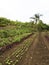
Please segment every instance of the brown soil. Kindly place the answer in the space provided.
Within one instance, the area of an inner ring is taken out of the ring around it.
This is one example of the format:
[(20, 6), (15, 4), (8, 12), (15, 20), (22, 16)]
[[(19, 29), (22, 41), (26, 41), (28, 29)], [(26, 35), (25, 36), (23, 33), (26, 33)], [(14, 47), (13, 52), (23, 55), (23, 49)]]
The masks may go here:
[[(38, 34), (35, 39), (34, 39), (27, 52), (23, 54), (23, 55), (22, 59), (15, 65), (49, 65), (49, 42), (48, 38), (47, 38), (44, 36), (48, 34), (39, 33)], [(4, 62), (1, 60), (4, 60), (7, 56), (8, 58), (8, 55), (12, 54), (17, 48), (18, 47), (23, 44), (19, 44), (19, 46), (18, 44), (16, 48), (16, 45), (11, 49), (3, 53), (0, 57), (0, 62)], [(31, 37), (30, 35), (29, 39)], [(5, 56), (5, 54), (6, 54), (6, 55)], [(4, 58), (3, 59), (3, 57), (4, 57)], [(3, 65), (4, 65), (4, 64), (3, 63)]]
[[(42, 35), (42, 33), (39, 34), (38, 37), (35, 39), (34, 43), (31, 46), (25, 55), (23, 56), (23, 58), (20, 60), (20, 62), (17, 64), (16, 65), (49, 65), (49, 50), (47, 45), (49, 43), (45, 42), (47, 39), (45, 40), (44, 36)], [(45, 40), (45, 41), (44, 40)]]
[(32, 33), (26, 37), (22, 38), (20, 42), (15, 42), (11, 44), (1, 47), (0, 48), (0, 54), (4, 53), (4, 52), (9, 50), (13, 48), (14, 46), (19, 44), (31, 36), (33, 33)]
[(23, 45), (23, 41), (24, 42), (33, 36), (35, 35), (32, 34), (30, 35), (25, 38), (23, 38), (23, 40), (18, 44), (15, 43), (11, 48), (7, 48), (0, 56), (0, 63), (4, 63), (2, 64), (5, 65), (4, 62), (4, 60), (14, 52), (18, 49), (17, 48)]

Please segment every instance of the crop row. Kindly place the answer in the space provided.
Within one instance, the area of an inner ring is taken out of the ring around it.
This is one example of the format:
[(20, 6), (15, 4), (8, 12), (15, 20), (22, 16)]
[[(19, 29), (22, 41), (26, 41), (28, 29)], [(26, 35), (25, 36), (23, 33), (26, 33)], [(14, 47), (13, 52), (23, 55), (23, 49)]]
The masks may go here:
[(28, 39), (23, 42), (22, 41), (22, 45), (21, 43), (20, 46), (16, 48), (16, 50), (9, 56), (4, 60), (4, 65), (16, 65), (20, 60), (21, 58), (22, 60), (23, 55), (26, 53), (29, 48), (29, 47), (31, 44), (34, 38), (33, 37), (37, 36), (35, 35), (33, 36), (32, 36)]
[(23, 39), (25, 37), (26, 37), (32, 33), (23, 33), (25, 34), (17, 35), (12, 37), (4, 38), (0, 38), (0, 47), (10, 44), (14, 42), (20, 42), (22, 38)]

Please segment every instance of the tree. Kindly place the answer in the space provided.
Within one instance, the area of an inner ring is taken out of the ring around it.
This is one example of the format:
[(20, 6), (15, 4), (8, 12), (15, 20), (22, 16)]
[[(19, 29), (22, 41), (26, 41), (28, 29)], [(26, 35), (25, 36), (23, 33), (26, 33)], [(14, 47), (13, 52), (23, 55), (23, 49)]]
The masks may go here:
[(38, 29), (37, 23), (41, 22), (40, 21), (40, 16), (43, 16), (40, 14), (35, 14), (34, 17), (29, 17), (32, 19), (34, 19), (35, 25), (36, 32)]
[(34, 17), (30, 17), (32, 20), (33, 18), (36, 24), (37, 24), (40, 19), (40, 16), (43, 16), (40, 14), (35, 14)]

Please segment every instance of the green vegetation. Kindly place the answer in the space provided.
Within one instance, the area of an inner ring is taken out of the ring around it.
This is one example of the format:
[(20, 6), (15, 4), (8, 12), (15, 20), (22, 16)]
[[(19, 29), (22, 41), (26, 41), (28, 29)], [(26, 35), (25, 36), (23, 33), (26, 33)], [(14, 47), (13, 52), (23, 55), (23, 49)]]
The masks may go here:
[(31, 19), (35, 19), (36, 23), (34, 23), (34, 21), (22, 23), (22, 22), (15, 20), (17, 21), (13, 21), (11, 20), (6, 18), (0, 17), (0, 47), (3, 46), (10, 44), (14, 42), (20, 42), (21, 39), (27, 36), (33, 32), (38, 31), (42, 31), (49, 30), (49, 25), (43, 23), (41, 19), (40, 21), (40, 17), (41, 15), (36, 14), (34, 15), (36, 16)]
[[(32, 29), (30, 23), (26, 23), (28, 22), (24, 23), (17, 21), (12, 21), (8, 19), (4, 18), (0, 18), (0, 46), (4, 46), (10, 44), (14, 42), (20, 42), (22, 38), (26, 37), (30, 34), (32, 33)], [(30, 28), (29, 26), (30, 24)], [(4, 26), (3, 27), (3, 25), (4, 25)]]
[(42, 20), (40, 20), (40, 16), (43, 16), (40, 14), (35, 14), (34, 17), (29, 17), (34, 20), (35, 24), (34, 26), (36, 30), (37, 31), (41, 32), (42, 31), (49, 30), (49, 25), (45, 24), (44, 24)]
[[(37, 38), (40, 37), (38, 36), (39, 35), (38, 32), (46, 31), (47, 33), (49, 34), (49, 32), (47, 32), (47, 31), (49, 31), (49, 25), (45, 24), (43, 22), (42, 20), (40, 20), (40, 17), (41, 15), (38, 14), (35, 14), (35, 16), (34, 17), (30, 17), (35, 20), (30, 22), (25, 22), (25, 23), (16, 20), (16, 21), (12, 21), (12, 20), (5, 18), (0, 17), (0, 50), (1, 52), (0, 53), (1, 56), (0, 58), (2, 58), (2, 59), (0, 59), (1, 60), (0, 65), (16, 65), (22, 59), (23, 55), (28, 51), (29, 47), (32, 45), (32, 43), (34, 43), (35, 39)], [(10, 47), (10, 50), (8, 50), (8, 52), (6, 51), (7, 54), (4, 54), (2, 55), (3, 52), (4, 52), (4, 50), (2, 51), (2, 49), (6, 48), (5, 49), (7, 48), (7, 49)], [(10, 47), (10, 45), (12, 46), (11, 44), (15, 44), (16, 42), (18, 43), (18, 42), (21, 42), (21, 44), (18, 45), (13, 45), (13, 47)], [(23, 40), (26, 37), (29, 35), (33, 33), (33, 35), (32, 35), (25, 40)], [(3, 62), (2, 62), (2, 59), (3, 59)], [(23, 40), (23, 42), (21, 42)], [(5, 48), (5, 47), (7, 47)], [(5, 56), (5, 55), (7, 55)], [(34, 34), (35, 33), (35, 34)], [(40, 38), (41, 39), (41, 38)], [(40, 40), (39, 40), (40, 41)], [(14, 42), (15, 42), (15, 43)], [(34, 45), (33, 45), (34, 46)], [(30, 52), (29, 52), (30, 53)], [(32, 58), (32, 57), (31, 57)]]

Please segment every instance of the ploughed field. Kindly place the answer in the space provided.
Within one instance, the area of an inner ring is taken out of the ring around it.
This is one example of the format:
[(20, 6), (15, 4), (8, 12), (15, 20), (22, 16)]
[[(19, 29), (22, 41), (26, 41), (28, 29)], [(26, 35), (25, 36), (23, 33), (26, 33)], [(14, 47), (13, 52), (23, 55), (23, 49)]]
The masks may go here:
[(0, 51), (0, 65), (49, 65), (49, 33), (47, 32), (38, 32), (36, 33), (31, 35), (24, 39), (25, 40), (21, 39), (24, 41), (19, 42), (19, 44), (14, 43), (14, 45), (3, 52), (1, 53)]

